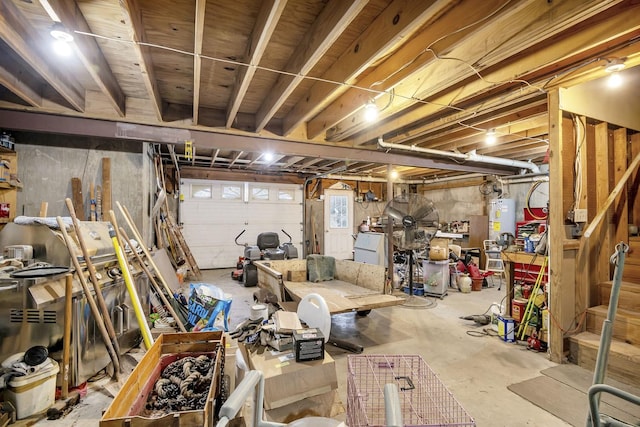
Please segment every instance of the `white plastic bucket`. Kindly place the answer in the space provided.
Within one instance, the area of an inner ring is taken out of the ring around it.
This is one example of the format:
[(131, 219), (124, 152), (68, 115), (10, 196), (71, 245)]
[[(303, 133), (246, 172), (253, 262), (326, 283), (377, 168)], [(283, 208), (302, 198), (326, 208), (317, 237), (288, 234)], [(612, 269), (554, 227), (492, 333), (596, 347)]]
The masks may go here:
[(40, 370), (32, 374), (13, 378), (8, 384), (4, 392), (4, 399), (12, 403), (16, 409), (17, 419), (22, 419), (43, 411), (49, 408), (55, 402), (56, 376), (59, 371), (58, 363), (54, 360), (49, 358), (51, 366)]

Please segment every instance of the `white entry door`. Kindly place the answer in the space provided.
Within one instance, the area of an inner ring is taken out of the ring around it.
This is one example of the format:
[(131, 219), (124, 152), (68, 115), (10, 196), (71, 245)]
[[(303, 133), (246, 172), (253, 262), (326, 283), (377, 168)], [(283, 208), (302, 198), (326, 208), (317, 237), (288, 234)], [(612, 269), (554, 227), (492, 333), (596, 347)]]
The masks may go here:
[(244, 248), (235, 244), (234, 239), (243, 229), (247, 231), (238, 239), (238, 243), (256, 244), (258, 234), (262, 232), (277, 232), (281, 244), (289, 241), (288, 237), (280, 230), (284, 230), (292, 236), (292, 242), (302, 256), (302, 190), (300, 185), (292, 184), (285, 184), (185, 179), (181, 183), (181, 192), (183, 199), (180, 205), (184, 237), (200, 269), (223, 268), (235, 267), (238, 257), (243, 255)]
[(354, 231), (353, 216), (354, 198), (352, 190), (326, 189), (324, 192), (324, 223), (325, 227), (324, 250), (324, 254), (335, 257), (337, 259), (352, 259), (354, 242), (353, 235)]

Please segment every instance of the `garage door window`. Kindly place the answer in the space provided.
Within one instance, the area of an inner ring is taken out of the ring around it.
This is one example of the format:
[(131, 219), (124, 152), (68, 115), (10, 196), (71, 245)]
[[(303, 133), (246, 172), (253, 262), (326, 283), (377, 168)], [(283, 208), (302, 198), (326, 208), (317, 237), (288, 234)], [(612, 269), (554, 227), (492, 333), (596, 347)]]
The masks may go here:
[(278, 192), (278, 200), (289, 201), (293, 201), (295, 198), (295, 192), (294, 190), (286, 189), (279, 189)]
[(252, 187), (251, 192), (251, 199), (254, 200), (269, 200), (269, 188)]
[(348, 218), (348, 198), (345, 196), (330, 196), (330, 228), (348, 228), (349, 221)]
[(242, 190), (241, 186), (227, 185), (223, 185), (222, 190), (222, 199), (226, 199), (230, 200), (241, 199), (242, 197)]
[(191, 186), (191, 197), (195, 199), (208, 199), (212, 198), (212, 190), (210, 185), (198, 185), (194, 184), (192, 185)]

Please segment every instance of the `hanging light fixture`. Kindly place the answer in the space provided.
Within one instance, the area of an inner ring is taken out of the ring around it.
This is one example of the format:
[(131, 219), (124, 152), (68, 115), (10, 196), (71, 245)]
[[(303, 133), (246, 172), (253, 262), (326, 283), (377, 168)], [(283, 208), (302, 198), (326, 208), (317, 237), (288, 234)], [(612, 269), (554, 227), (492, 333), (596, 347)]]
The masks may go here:
[(378, 117), (379, 110), (373, 99), (368, 101), (364, 108), (364, 117), (367, 122), (374, 122)]
[(69, 56), (72, 52), (70, 44), (74, 39), (72, 34), (66, 30), (66, 29), (60, 22), (56, 22), (53, 26), (50, 31), (50, 35), (54, 38), (53, 46), (54, 50), (58, 55), (63, 56)]
[(495, 144), (497, 140), (496, 133), (495, 129), (491, 129), (486, 131), (485, 140), (486, 144), (491, 145)]
[(624, 60), (619, 58), (614, 58), (616, 59), (607, 60), (607, 64), (605, 68), (606, 73), (607, 72), (611, 74), (607, 80), (607, 86), (611, 88), (616, 88), (622, 86), (623, 80), (619, 72), (625, 68), (625, 64)]

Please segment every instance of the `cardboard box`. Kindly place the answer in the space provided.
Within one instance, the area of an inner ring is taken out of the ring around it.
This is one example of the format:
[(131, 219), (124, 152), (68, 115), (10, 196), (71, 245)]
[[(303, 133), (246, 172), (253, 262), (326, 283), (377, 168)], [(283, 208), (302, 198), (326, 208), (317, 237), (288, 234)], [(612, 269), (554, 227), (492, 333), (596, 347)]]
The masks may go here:
[(318, 360), (324, 358), (324, 336), (320, 330), (316, 328), (310, 328), (306, 329), (300, 329), (293, 332), (293, 346), (296, 362), (315, 360)]
[(290, 423), (301, 418), (312, 417), (323, 417), (332, 418), (344, 413), (345, 409), (343, 404), (340, 399), (337, 390), (333, 390), (326, 393), (304, 399), (279, 408), (265, 411), (265, 420), (273, 422)]
[[(175, 427), (198, 426), (214, 427), (214, 411), (215, 401), (220, 393), (222, 367), (225, 355), (225, 338), (221, 332), (194, 332), (186, 333), (163, 334), (154, 343), (132, 372), (103, 415), (99, 423), (100, 427), (122, 427), (132, 425), (140, 427), (149, 426), (170, 425)], [(172, 362), (186, 355), (197, 356), (203, 354), (215, 357), (215, 369), (204, 409), (170, 413), (160, 418), (151, 418), (138, 415), (144, 410), (149, 395), (162, 369)]]
[(429, 258), (431, 261), (447, 260), (449, 256), (449, 247), (448, 249), (449, 240), (441, 238), (435, 238), (430, 241)]
[(248, 352), (245, 346), (239, 345), (249, 368), (261, 371), (264, 376), (264, 407), (268, 410), (282, 407), (307, 398), (327, 393), (338, 388), (335, 362), (331, 356), (325, 353), (323, 360), (304, 362), (295, 362), (295, 356), (293, 351), (281, 352), (275, 352), (265, 351), (261, 354)]

